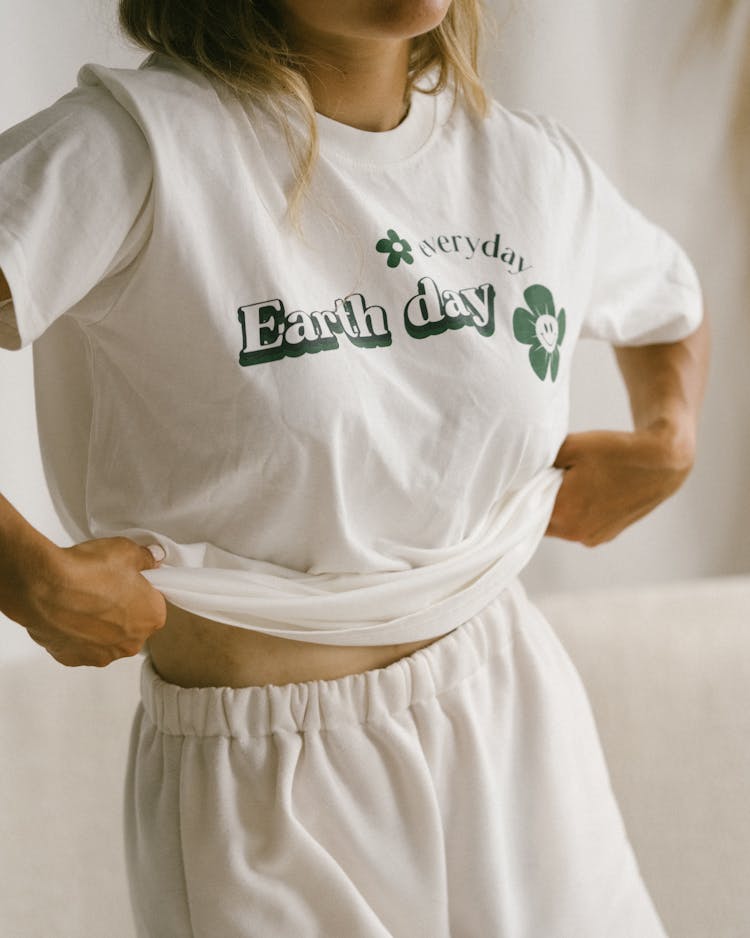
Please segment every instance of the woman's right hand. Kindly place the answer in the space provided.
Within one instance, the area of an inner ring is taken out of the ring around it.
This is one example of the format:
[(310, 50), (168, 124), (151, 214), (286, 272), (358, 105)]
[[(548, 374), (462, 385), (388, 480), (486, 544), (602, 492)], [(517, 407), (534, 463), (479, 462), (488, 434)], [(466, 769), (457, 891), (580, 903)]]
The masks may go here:
[(7, 613), (26, 628), (31, 638), (62, 665), (105, 667), (117, 659), (137, 655), (150, 635), (165, 625), (167, 612), (165, 598), (141, 574), (142, 570), (155, 569), (160, 565), (148, 548), (123, 537), (90, 540), (68, 548), (55, 547), (43, 555), (26, 581), (18, 607)]

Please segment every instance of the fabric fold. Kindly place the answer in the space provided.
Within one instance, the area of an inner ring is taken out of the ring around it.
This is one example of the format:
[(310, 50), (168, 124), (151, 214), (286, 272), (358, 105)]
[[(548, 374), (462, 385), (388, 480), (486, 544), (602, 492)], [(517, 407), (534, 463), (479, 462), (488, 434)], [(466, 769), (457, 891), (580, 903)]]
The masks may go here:
[(278, 636), (320, 644), (373, 645), (420, 641), (446, 634), (478, 612), (518, 575), (535, 551), (546, 530), (565, 471), (549, 467), (493, 505), (485, 525), (469, 539), (448, 550), (442, 547), (438, 561), (403, 571), (361, 574), (311, 574), (249, 559), (241, 570), (204, 566), (194, 568), (166, 566), (142, 573), (172, 604), (205, 618)]

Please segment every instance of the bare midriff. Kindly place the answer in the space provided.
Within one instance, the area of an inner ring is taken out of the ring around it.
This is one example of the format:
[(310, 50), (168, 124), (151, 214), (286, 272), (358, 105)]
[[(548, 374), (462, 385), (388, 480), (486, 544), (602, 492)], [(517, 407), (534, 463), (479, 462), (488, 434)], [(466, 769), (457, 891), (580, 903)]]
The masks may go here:
[(192, 614), (168, 603), (167, 624), (149, 638), (146, 645), (156, 671), (165, 681), (183, 687), (234, 687), (279, 685), (319, 680), (331, 680), (387, 666), (437, 641), (440, 637), (409, 643), (373, 646), (326, 645), (281, 638), (256, 631), (232, 626)]

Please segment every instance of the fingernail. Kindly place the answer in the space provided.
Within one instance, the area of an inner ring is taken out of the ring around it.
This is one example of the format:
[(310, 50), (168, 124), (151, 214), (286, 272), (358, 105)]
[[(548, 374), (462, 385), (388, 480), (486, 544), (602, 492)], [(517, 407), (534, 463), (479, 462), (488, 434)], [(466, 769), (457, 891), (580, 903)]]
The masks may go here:
[(166, 556), (166, 552), (164, 548), (160, 545), (156, 544), (157, 545), (150, 545), (148, 548), (154, 558), (158, 563), (164, 560)]

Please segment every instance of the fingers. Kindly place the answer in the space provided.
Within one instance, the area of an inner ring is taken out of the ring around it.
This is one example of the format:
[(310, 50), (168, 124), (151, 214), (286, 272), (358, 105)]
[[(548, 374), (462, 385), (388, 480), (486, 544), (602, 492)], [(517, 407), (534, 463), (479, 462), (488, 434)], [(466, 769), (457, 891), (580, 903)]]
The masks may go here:
[[(167, 615), (167, 607), (165, 598), (162, 593), (152, 586), (152, 601), (154, 605), (154, 614), (155, 620), (154, 631), (158, 631), (166, 625)], [(158, 569), (166, 556), (166, 552), (161, 545), (155, 544), (143, 549), (150, 560), (151, 566), (143, 569)]]
[(142, 547), (138, 545), (138, 554), (139, 570), (157, 569), (166, 556), (166, 552), (161, 545), (155, 544), (147, 547)]
[(578, 461), (579, 455), (579, 434), (569, 434), (565, 439), (558, 452), (553, 465), (557, 468), (564, 469), (568, 469)]
[(105, 667), (118, 658), (136, 655), (150, 634), (165, 626), (167, 617), (167, 600), (140, 572), (158, 568), (167, 553), (160, 545), (142, 546), (125, 536), (90, 540), (64, 549), (64, 560), (54, 572), (53, 587), (33, 611), (33, 621), (24, 624), (30, 637), (60, 663), (68, 667), (85, 666)]
[(166, 551), (161, 545), (155, 544), (147, 546), (142, 546), (126, 536), (116, 536), (111, 538), (92, 539), (64, 549), (78, 556), (85, 556), (106, 564), (113, 564), (128, 568), (134, 566), (139, 571), (148, 570), (158, 568), (166, 556)]
[(585, 459), (591, 457), (620, 457), (631, 449), (633, 434), (619, 431), (588, 431), (572, 433), (567, 435), (560, 448), (553, 464), (556, 468), (568, 469)]
[(153, 598), (155, 606), (155, 622), (154, 631), (157, 631), (161, 629), (166, 625), (167, 617), (167, 605), (165, 597), (156, 589), (152, 588), (154, 594)]
[[(139, 576), (137, 590), (127, 601), (132, 615), (137, 616), (144, 637), (164, 627), (167, 619), (167, 606), (165, 596), (144, 577)], [(158, 569), (166, 556), (166, 551), (160, 544), (142, 546), (125, 537), (112, 539), (118, 543), (118, 549), (127, 549), (131, 554), (138, 572)]]

